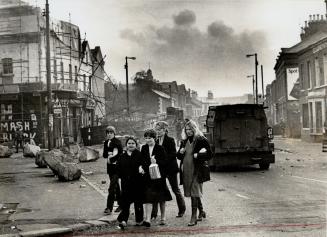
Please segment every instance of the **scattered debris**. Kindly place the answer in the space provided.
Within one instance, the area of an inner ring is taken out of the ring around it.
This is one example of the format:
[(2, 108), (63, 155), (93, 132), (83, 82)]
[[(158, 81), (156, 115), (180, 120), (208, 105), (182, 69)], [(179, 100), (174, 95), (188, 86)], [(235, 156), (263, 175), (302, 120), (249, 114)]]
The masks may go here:
[(102, 179), (101, 184), (106, 184), (106, 182), (107, 181), (103, 180)]
[(11, 149), (10, 150), (8, 146), (6, 146), (0, 145), (0, 158), (6, 158), (10, 157), (13, 153)]
[(27, 145), (26, 143), (24, 147), (24, 151), (23, 153), (24, 157), (36, 157), (37, 155), (41, 150), (39, 146), (33, 145), (27, 143)]
[(42, 150), (36, 155), (35, 160), (35, 164), (40, 168), (46, 168), (47, 166), (47, 164), (44, 158), (46, 154), (46, 151)]
[(93, 172), (91, 171), (83, 171), (82, 169), (82, 173), (85, 175), (93, 175)]
[(81, 183), (80, 188), (86, 188), (86, 185), (82, 184)]
[(225, 191), (227, 191), (225, 189), (221, 188), (217, 190), (220, 192)]
[(100, 155), (98, 150), (87, 147), (83, 147), (83, 148), (79, 150), (77, 157), (78, 157), (80, 162), (85, 162), (94, 161), (98, 159), (99, 159)]

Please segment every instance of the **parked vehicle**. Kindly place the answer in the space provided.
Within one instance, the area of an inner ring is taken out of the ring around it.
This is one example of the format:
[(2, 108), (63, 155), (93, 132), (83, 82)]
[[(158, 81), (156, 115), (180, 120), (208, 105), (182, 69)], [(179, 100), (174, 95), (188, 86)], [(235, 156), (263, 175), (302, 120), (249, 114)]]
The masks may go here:
[(273, 137), (272, 128), (268, 127), (267, 120), (264, 110), (264, 106), (259, 104), (236, 104), (234, 105), (210, 106), (207, 117), (206, 124), (207, 131), (206, 135), (212, 147), (214, 153), (214, 157), (210, 162), (210, 166), (214, 169), (218, 167), (236, 165), (246, 165), (259, 164), (261, 169), (269, 169), (271, 163), (275, 163), (274, 145), (271, 141)]

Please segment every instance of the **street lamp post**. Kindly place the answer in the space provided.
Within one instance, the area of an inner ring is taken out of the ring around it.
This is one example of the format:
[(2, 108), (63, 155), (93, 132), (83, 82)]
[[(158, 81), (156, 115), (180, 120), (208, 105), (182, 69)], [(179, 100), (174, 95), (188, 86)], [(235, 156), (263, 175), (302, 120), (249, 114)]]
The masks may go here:
[(258, 103), (258, 90), (257, 75), (257, 65), (258, 67), (257, 53), (253, 53), (255, 54), (247, 54), (246, 56), (247, 58), (250, 57), (254, 56), (255, 58), (255, 87), (256, 85), (255, 94), (255, 98), (257, 105)]
[(134, 60), (137, 58), (135, 57), (127, 57), (126, 55), (125, 59), (125, 63), (126, 75), (126, 93), (127, 111), (128, 117), (129, 115), (129, 90), (128, 75), (128, 59)]
[(256, 103), (255, 98), (255, 80), (254, 75), (248, 75), (247, 78), (252, 78), (252, 83), (253, 95), (254, 105)]

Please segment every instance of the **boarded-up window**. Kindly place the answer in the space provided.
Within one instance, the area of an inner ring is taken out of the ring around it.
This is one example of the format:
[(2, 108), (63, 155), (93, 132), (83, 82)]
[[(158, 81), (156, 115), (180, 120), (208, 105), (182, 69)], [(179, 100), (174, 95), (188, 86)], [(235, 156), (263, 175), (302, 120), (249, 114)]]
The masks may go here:
[(12, 58), (4, 58), (2, 59), (3, 73), (5, 75), (12, 74), (13, 72), (13, 65)]
[(309, 128), (309, 115), (308, 108), (308, 104), (303, 104), (302, 107), (302, 127), (305, 128)]

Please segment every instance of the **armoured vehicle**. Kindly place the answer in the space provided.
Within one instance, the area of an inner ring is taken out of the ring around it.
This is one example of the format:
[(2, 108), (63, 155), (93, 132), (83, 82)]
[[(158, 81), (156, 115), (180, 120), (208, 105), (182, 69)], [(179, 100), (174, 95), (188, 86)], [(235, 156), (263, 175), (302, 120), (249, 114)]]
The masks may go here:
[(264, 106), (259, 104), (236, 104), (232, 105), (210, 106), (208, 112), (206, 123), (206, 127), (207, 131), (206, 135), (211, 145), (214, 156), (210, 164), (212, 169), (219, 167), (237, 165), (246, 165), (259, 164), (260, 169), (269, 169), (270, 163), (275, 163), (274, 145), (271, 141), (273, 137), (272, 132), (272, 128), (268, 127), (267, 120), (264, 110)]

